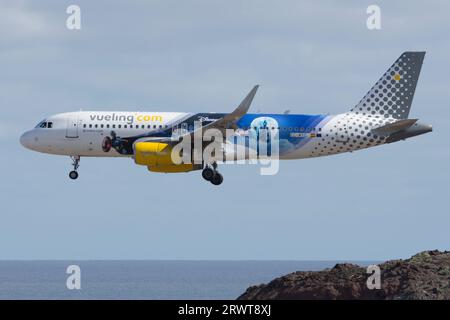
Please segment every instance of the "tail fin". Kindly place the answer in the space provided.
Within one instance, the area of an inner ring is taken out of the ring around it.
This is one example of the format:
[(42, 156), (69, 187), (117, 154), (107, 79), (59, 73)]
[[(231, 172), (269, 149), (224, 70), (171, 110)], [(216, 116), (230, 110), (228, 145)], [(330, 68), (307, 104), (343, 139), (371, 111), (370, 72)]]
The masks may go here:
[(377, 82), (362, 99), (351, 111), (357, 114), (379, 116), (387, 118), (391, 117), (397, 119), (407, 119), (409, 114), (416, 86), (425, 54), (425, 52), (404, 52)]

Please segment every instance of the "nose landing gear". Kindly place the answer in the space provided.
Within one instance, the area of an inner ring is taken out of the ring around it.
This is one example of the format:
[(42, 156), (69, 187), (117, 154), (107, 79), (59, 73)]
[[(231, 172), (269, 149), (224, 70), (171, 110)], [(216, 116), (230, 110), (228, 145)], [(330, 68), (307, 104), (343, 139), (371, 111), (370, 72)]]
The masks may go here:
[(202, 176), (205, 180), (209, 181), (214, 185), (220, 185), (223, 181), (223, 177), (217, 170), (217, 163), (215, 162), (211, 165), (213, 166), (206, 165), (202, 172)]
[(78, 177), (79, 176), (77, 171), (79, 167), (80, 157), (81, 156), (71, 156), (71, 158), (73, 162), (73, 166), (74, 170), (69, 173), (69, 177), (73, 180), (77, 179)]

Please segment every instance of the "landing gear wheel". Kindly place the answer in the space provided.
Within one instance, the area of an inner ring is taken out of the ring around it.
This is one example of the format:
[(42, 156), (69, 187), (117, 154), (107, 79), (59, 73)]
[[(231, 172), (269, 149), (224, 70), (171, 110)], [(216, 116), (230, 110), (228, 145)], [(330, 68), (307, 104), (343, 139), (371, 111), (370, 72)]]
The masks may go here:
[(206, 167), (202, 172), (202, 176), (205, 180), (210, 181), (211, 181), (211, 180), (214, 176), (215, 175), (215, 171), (211, 168), (210, 167)]
[(213, 185), (220, 185), (223, 181), (223, 176), (218, 172), (216, 172), (210, 181)]
[(80, 156), (71, 156), (71, 158), (73, 162), (73, 172), (72, 170), (69, 174), (69, 177), (73, 180), (77, 179), (78, 178), (78, 174), (77, 169), (79, 168)]
[(69, 173), (69, 177), (73, 180), (77, 179), (78, 177), (78, 172), (76, 171), (72, 171)]

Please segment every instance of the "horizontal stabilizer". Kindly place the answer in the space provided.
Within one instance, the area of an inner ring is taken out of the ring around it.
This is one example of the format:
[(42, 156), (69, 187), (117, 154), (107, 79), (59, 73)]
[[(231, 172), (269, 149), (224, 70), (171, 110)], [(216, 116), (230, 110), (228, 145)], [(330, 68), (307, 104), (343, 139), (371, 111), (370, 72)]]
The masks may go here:
[(405, 120), (401, 120), (373, 129), (372, 130), (373, 133), (382, 136), (387, 136), (389, 135), (400, 131), (405, 130), (412, 126), (412, 125), (418, 121), (418, 119), (403, 119)]

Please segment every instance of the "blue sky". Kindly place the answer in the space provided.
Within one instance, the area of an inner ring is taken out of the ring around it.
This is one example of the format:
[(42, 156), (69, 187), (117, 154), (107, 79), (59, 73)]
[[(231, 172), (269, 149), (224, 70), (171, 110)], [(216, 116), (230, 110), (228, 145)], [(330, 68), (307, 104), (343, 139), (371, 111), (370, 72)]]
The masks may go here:
[[(1, 191), (0, 259), (377, 259), (404, 258), (425, 249), (449, 249), (450, 239), (447, 203), (449, 198), (450, 121), (450, 80), (449, 3), (444, 1), (406, 2), (377, 1), (381, 8), (382, 30), (370, 32), (366, 27), (366, 8), (372, 1), (234, 1), (2, 1), (0, 5), (0, 139), (3, 146), (0, 161)], [(154, 111), (231, 112), (255, 83), (261, 85), (252, 107), (253, 112), (275, 113), (290, 109), (292, 113), (340, 113), (352, 108), (400, 54), (407, 50), (427, 51), (410, 116), (432, 124), (435, 132), (402, 142), (353, 153), (323, 158), (282, 162), (277, 176), (260, 176), (258, 166), (221, 166), (225, 181), (219, 188), (203, 181), (199, 172), (175, 175), (151, 173), (128, 159), (82, 159), (79, 180), (70, 182), (67, 175), (71, 163), (68, 158), (30, 152), (19, 144), (19, 135), (50, 114), (77, 110), (150, 110)], [(65, 27), (66, 9), (71, 3), (81, 6), (82, 30), (70, 31)]]

